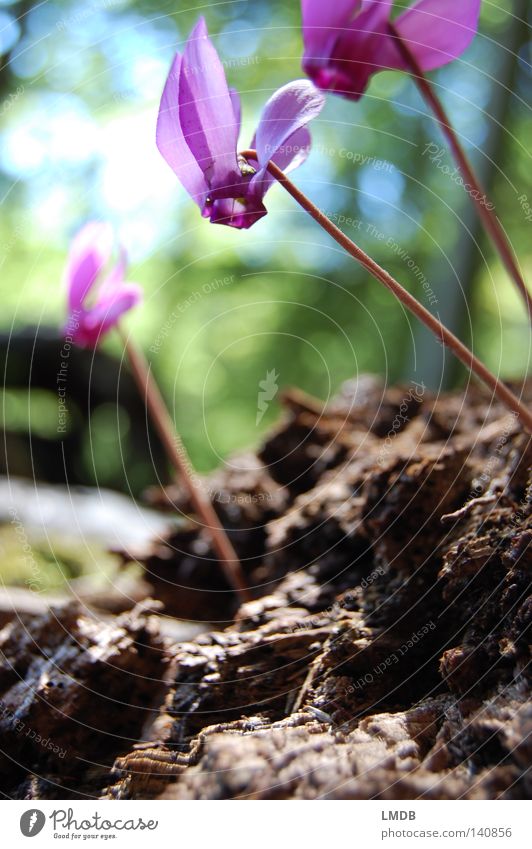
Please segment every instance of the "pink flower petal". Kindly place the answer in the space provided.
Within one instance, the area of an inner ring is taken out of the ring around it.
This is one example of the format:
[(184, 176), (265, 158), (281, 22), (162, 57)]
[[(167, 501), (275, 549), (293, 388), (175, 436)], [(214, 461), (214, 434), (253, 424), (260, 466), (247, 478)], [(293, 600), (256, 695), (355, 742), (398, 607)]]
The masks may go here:
[(127, 253), (121, 246), (120, 251), (120, 257), (118, 261), (100, 284), (98, 291), (98, 302), (104, 296), (111, 294), (116, 290), (116, 288), (124, 283), (127, 266)]
[(84, 317), (80, 326), (85, 340), (85, 344), (96, 345), (102, 336), (115, 326), (121, 316), (141, 301), (142, 293), (141, 288), (134, 284), (123, 284), (112, 293), (100, 298), (97, 303)]
[[(414, 54), (423, 71), (429, 71), (447, 64), (461, 55), (471, 43), (478, 29), (481, 0), (420, 0), (399, 16), (395, 22), (396, 29)], [(408, 68), (402, 59), (400, 64), (392, 67)]]
[(337, 30), (346, 27), (350, 21), (361, 9), (361, 0), (309, 0), (301, 0), (303, 37), (305, 46), (305, 55), (310, 61), (329, 56), (334, 42), (339, 34)]
[(280, 167), (285, 173), (289, 173), (299, 167), (307, 158), (311, 149), (311, 136), (308, 128), (302, 127), (289, 136), (281, 149), (277, 151), (273, 158), (274, 163)]
[(68, 290), (68, 303), (70, 311), (78, 310), (82, 307), (84, 300), (99, 274), (110, 259), (113, 246), (113, 233), (112, 228), (108, 223), (96, 222), (90, 222), (76, 235), (71, 245), (66, 271), (66, 278)]
[(301, 0), (302, 19), (303, 27), (321, 28), (322, 27), (342, 27), (348, 24), (353, 17), (361, 11), (362, 6), (375, 4), (375, 0), (365, 0), (365, 4), (359, 0), (334, 0), (334, 2), (324, 2), (324, 0)]
[[(295, 131), (276, 152), (272, 158), (273, 162), (286, 173), (293, 171), (302, 164), (307, 158), (310, 152), (311, 146), (311, 136), (308, 128), (304, 127)], [(266, 171), (263, 176), (260, 182), (260, 197), (262, 198), (266, 192), (275, 182), (275, 178)], [(255, 136), (251, 143), (250, 147), (255, 150), (256, 142)], [(250, 160), (250, 164), (254, 167), (258, 168), (258, 163)]]
[(388, 22), (392, 6), (392, 0), (368, 0), (357, 7), (357, 14), (334, 32), (334, 39), (324, 55), (311, 56), (306, 49), (303, 61), (304, 69), (318, 86), (323, 89), (336, 92), (353, 99), (359, 99), (365, 90), (372, 74), (389, 66), (390, 60), (396, 62), (400, 60), (400, 55), (388, 31)]
[(210, 186), (219, 187), (233, 183), (240, 178), (236, 155), (238, 128), (233, 105), (227, 84), (224, 69), (216, 51), (209, 38), (205, 22), (202, 17), (189, 37), (184, 52), (179, 85), (179, 113), (181, 126), (185, 140)]
[(185, 140), (181, 126), (179, 102), (179, 83), (181, 75), (182, 57), (177, 54), (171, 67), (165, 86), (161, 100), (157, 122), (156, 141), (158, 149), (191, 197), (202, 208), (204, 201), (204, 197), (208, 190), (208, 186), (203, 173)]
[(237, 90), (233, 88), (230, 88), (229, 91), (230, 96), (233, 107), (233, 112), (235, 117), (235, 121), (237, 126), (237, 139), (240, 132), (241, 122), (241, 103), (239, 94)]
[(304, 127), (319, 114), (325, 102), (324, 96), (309, 80), (297, 80), (286, 85), (275, 92), (265, 105), (259, 123), (256, 134), (256, 148), (260, 170), (251, 182), (261, 178), (270, 159), (274, 158), (277, 153), (294, 133)]
[(234, 198), (226, 198), (215, 201), (210, 216), (211, 223), (222, 224), (239, 229), (247, 229), (267, 214), (267, 211), (260, 198), (251, 197), (242, 199)]

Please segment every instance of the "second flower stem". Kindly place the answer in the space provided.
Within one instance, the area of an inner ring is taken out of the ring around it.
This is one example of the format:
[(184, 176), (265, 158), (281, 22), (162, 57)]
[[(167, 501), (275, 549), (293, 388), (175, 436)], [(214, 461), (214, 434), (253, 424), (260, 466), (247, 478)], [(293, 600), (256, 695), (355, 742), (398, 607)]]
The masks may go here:
[[(402, 304), (428, 327), (441, 342), (447, 346), (464, 365), (484, 382), (498, 399), (517, 415), (528, 432), (532, 434), (532, 414), (513, 392), (501, 381), (449, 330), (394, 278), (350, 239), (302, 192), (294, 184), (277, 165), (270, 161), (268, 167), (269, 172), (298, 203), (342, 248), (365, 268), (380, 282), (393, 293)], [(246, 158), (256, 161), (258, 156), (255, 150), (245, 150), (241, 154)]]
[(179, 481), (186, 489), (191, 505), (210, 536), (212, 544), (228, 581), (243, 601), (249, 600), (250, 596), (239, 559), (213, 507), (209, 496), (204, 492), (188, 457), (186, 450), (178, 433), (157, 384), (154, 379), (149, 365), (142, 352), (131, 340), (125, 331), (119, 327), (118, 331), (122, 339), (132, 373), (147, 410), (153, 422), (166, 453), (178, 476)]
[(495, 246), (508, 272), (512, 278), (524, 301), (530, 321), (532, 322), (532, 299), (505, 231), (491, 205), (487, 206), (487, 197), (481, 186), (442, 104), (429, 80), (425, 76), (416, 58), (400, 35), (396, 27), (390, 22), (390, 28), (399, 50), (410, 68), (411, 73), (423, 97), (433, 112), (447, 141), (464, 179), (464, 183), (473, 189), (471, 196), (475, 203), (480, 218), (485, 229)]

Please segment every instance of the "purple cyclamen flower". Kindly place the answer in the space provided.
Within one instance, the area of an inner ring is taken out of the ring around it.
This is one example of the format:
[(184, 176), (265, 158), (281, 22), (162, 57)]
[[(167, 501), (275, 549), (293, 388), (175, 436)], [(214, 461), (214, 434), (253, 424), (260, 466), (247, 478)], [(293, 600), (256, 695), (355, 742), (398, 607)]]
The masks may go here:
[[(304, 43), (303, 69), (320, 88), (338, 93), (351, 99), (358, 100), (364, 92), (372, 75), (386, 69), (410, 70), (408, 63), (398, 48), (396, 39), (390, 29), (393, 0), (337, 0), (333, 3), (322, 0), (302, 0), (303, 37)], [(481, 0), (419, 0), (393, 20), (395, 28), (423, 71), (429, 71), (447, 64), (462, 54), (469, 45), (477, 31)]]
[(275, 180), (265, 171), (270, 159), (286, 171), (294, 169), (306, 159), (310, 150), (310, 136), (306, 124), (319, 113), (324, 103), (324, 95), (307, 80), (297, 80), (278, 89), (266, 104), (250, 148), (257, 149), (258, 161), (247, 162), (238, 156), (237, 147), (240, 125), (240, 102), (238, 93), (228, 87), (223, 66), (207, 32), (205, 21), (201, 18), (188, 38), (183, 54), (176, 55), (164, 88), (157, 123), (157, 147), (194, 201), (199, 205), (203, 215), (213, 222), (240, 228), (248, 228), (267, 213), (263, 203), (264, 195)]
[(121, 249), (120, 259), (106, 274), (102, 274), (109, 263), (112, 255), (114, 244), (113, 231), (108, 223), (90, 222), (75, 237), (71, 246), (66, 272), (69, 316), (63, 332), (77, 344), (83, 347), (96, 347), (102, 336), (116, 324), (121, 315), (137, 304), (141, 299), (141, 290), (137, 285), (124, 282), (126, 267), (126, 253)]

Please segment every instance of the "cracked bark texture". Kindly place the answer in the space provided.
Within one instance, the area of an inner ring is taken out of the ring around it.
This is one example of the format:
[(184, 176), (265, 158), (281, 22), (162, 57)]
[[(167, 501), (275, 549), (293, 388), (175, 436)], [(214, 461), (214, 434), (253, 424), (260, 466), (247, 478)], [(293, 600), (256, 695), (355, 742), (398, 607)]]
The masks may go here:
[[(285, 395), (286, 416), (255, 457), (234, 458), (230, 471), (218, 472), (207, 480), (214, 505), (231, 535), (256, 597), (239, 609), (180, 490), (150, 493), (151, 501), (186, 516), (179, 528), (143, 550), (123, 552), (124, 561), (140, 560), (152, 596), (165, 604), (164, 612), (138, 610), (102, 621), (74, 608), (9, 623), (0, 633), (3, 666), (0, 697), (31, 724), (68, 747), (70, 756), (62, 759), (37, 744), (26, 752), (9, 714), (2, 719), (4, 760), (0, 774), (4, 794), (44, 799), (64, 791), (114, 799), (340, 798), (523, 798), (530, 794), (532, 708), (529, 697), (530, 583), (532, 524), (531, 443), (514, 418), (476, 389), (434, 398), (423, 386), (386, 388), (369, 376), (348, 383), (327, 408), (297, 390)], [(186, 640), (175, 639), (168, 616), (212, 621), (209, 630)], [(61, 697), (42, 696), (51, 663), (67, 681)]]

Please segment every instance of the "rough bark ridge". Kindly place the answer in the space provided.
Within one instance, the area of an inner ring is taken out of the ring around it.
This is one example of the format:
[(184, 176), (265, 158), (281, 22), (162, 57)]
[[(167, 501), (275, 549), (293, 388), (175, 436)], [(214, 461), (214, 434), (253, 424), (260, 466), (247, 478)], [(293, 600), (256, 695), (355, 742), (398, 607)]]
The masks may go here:
[[(164, 601), (166, 617), (137, 610), (102, 624), (72, 609), (7, 625), (0, 633), (3, 664), (0, 685), (1, 702), (69, 753), (63, 758), (38, 743), (25, 750), (10, 713), (3, 715), (1, 786), (6, 794), (36, 798), (82, 793), (109, 798), (520, 798), (529, 795), (532, 715), (528, 685), (532, 511), (531, 444), (513, 417), (476, 390), (434, 398), (421, 386), (385, 389), (371, 377), (349, 383), (325, 411), (312, 399), (296, 391), (285, 396), (286, 417), (256, 457), (235, 459), (231, 473), (217, 473), (208, 480), (212, 497), (243, 561), (257, 598), (238, 610), (213, 561), (206, 538), (191, 522), (143, 552), (124, 552), (124, 559), (141, 559), (153, 597)], [(185, 642), (175, 642), (167, 616), (217, 620), (216, 628)], [(151, 499), (187, 511), (179, 492), (167, 492)], [(46, 677), (53, 668), (53, 699)]]

